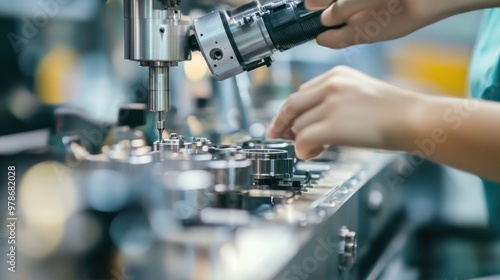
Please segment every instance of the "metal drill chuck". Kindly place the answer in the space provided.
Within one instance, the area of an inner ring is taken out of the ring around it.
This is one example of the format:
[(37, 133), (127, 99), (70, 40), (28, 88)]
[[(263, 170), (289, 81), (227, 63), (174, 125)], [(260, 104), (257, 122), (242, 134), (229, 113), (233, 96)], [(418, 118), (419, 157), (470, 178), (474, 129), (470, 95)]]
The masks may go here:
[(345, 25), (326, 27), (321, 24), (321, 11), (310, 11), (305, 8), (304, 0), (281, 0), (261, 5), (258, 1), (254, 1), (230, 11), (213, 12), (203, 17), (194, 20), (193, 25), (194, 34), (189, 39), (190, 48), (194, 51), (201, 51), (212, 73), (217, 80), (223, 80), (243, 72), (252, 70), (262, 66), (270, 66), (272, 62), (272, 54), (276, 51), (284, 51), (314, 39), (321, 33), (329, 29), (340, 28)]

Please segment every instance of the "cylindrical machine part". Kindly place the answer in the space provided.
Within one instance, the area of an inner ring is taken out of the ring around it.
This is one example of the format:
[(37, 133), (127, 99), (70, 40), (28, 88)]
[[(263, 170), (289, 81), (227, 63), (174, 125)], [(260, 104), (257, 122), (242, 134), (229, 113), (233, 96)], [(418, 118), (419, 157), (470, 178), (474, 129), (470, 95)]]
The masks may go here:
[(267, 4), (262, 7), (267, 13), (263, 13), (263, 19), (275, 48), (280, 51), (284, 51), (314, 39), (320, 34), (325, 31), (332, 28), (321, 25), (321, 15), (322, 11), (312, 11), (305, 8), (304, 0), (289, 0), (287, 1), (279, 1)]
[(289, 159), (290, 158), (296, 159), (295, 148), (295, 144), (293, 141), (282, 139), (254, 139), (245, 141), (240, 144), (243, 149), (275, 149), (287, 151)]
[(261, 6), (257, 0), (230, 11), (213, 12), (193, 21), (194, 34), (190, 39), (191, 50), (200, 50), (204, 56), (211, 71), (217, 80), (223, 80), (243, 72), (252, 70), (265, 65), (270, 66), (272, 61), (271, 56), (276, 50), (284, 51), (315, 38), (321, 33), (329, 29), (342, 27), (343, 25), (332, 27), (322, 26), (320, 18), (322, 11), (310, 11), (305, 8), (304, 0), (279, 0)]
[(149, 83), (150, 87), (149, 92), (150, 96), (149, 105), (150, 111), (155, 112), (170, 111), (170, 81), (169, 77), (170, 73), (170, 68), (161, 63), (156, 66), (149, 66)]
[(176, 1), (167, 1), (167, 3), (163, 3), (157, 0), (124, 0), (125, 59), (136, 61), (142, 61), (177, 62), (190, 60), (190, 51), (187, 43), (191, 24), (190, 19), (182, 17), (178, 7), (168, 5), (177, 5)]
[(246, 150), (242, 150), (246, 153), (248, 159), (252, 160), (252, 176), (254, 181), (258, 181), (262, 180), (264, 181), (271, 180), (271, 181), (287, 179), (291, 178), (293, 175), (293, 159), (287, 157), (287, 152), (282, 150), (268, 149), (250, 149)]
[[(175, 66), (178, 62), (192, 59), (188, 43), (189, 34), (191, 27), (191, 23), (189, 19), (183, 18), (179, 8), (180, 0), (124, 0), (125, 59), (141, 62), (140, 65), (149, 67), (149, 90), (150, 94), (149, 109), (154, 112), (164, 112), (170, 110), (170, 97), (169, 66)], [(157, 119), (157, 127), (160, 141), (163, 130), (162, 125), (163, 118)]]

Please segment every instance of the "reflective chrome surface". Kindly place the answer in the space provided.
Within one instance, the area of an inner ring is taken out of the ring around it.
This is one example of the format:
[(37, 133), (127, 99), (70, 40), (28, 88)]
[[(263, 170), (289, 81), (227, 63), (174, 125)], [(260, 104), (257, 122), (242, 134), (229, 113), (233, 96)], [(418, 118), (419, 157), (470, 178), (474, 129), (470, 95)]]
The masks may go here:
[(181, 16), (180, 11), (176, 7), (170, 8), (155, 5), (156, 0), (124, 0), (124, 7), (125, 45), (125, 59), (137, 61), (149, 61), (178, 62), (190, 59), (190, 52), (187, 46), (187, 40), (191, 24), (189, 19)]

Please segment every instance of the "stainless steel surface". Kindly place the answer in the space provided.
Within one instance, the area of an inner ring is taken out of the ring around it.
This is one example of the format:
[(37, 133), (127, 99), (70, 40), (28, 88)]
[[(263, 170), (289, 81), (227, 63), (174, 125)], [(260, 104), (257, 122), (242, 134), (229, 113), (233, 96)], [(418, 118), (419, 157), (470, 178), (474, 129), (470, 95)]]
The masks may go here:
[(150, 97), (149, 104), (150, 111), (155, 112), (162, 112), (169, 111), (171, 107), (170, 104), (170, 70), (169, 66), (163, 63), (159, 63), (155, 65), (149, 65), (149, 99)]

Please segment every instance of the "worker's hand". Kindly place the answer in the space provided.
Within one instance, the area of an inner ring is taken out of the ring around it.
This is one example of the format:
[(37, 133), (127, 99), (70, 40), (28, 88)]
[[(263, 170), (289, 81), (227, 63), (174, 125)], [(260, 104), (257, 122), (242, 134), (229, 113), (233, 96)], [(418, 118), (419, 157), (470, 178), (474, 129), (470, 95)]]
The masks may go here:
[(332, 0), (306, 0), (305, 4), (308, 9), (318, 10), (327, 8), (322, 15), (322, 23), (327, 26), (333, 26), (346, 23), (346, 27), (327, 31), (319, 35), (317, 39), (318, 44), (332, 48), (342, 48), (359, 44), (365, 44), (399, 38), (434, 22), (458, 13), (499, 5), (500, 0), (455, 0), (451, 1), (443, 0), (338, 0), (332, 4)]
[(325, 145), (334, 144), (398, 150), (405, 150), (410, 148), (404, 146), (413, 142), (412, 129), (415, 117), (425, 105), (425, 96), (403, 89), (388, 84), (370, 77), (356, 70), (343, 66), (338, 66), (326, 73), (302, 85), (298, 91), (290, 96), (278, 114), (271, 123), (268, 133), (269, 138), (282, 137), (296, 141), (296, 149), (298, 157), (304, 159), (309, 159), (318, 155), (322, 152)]

